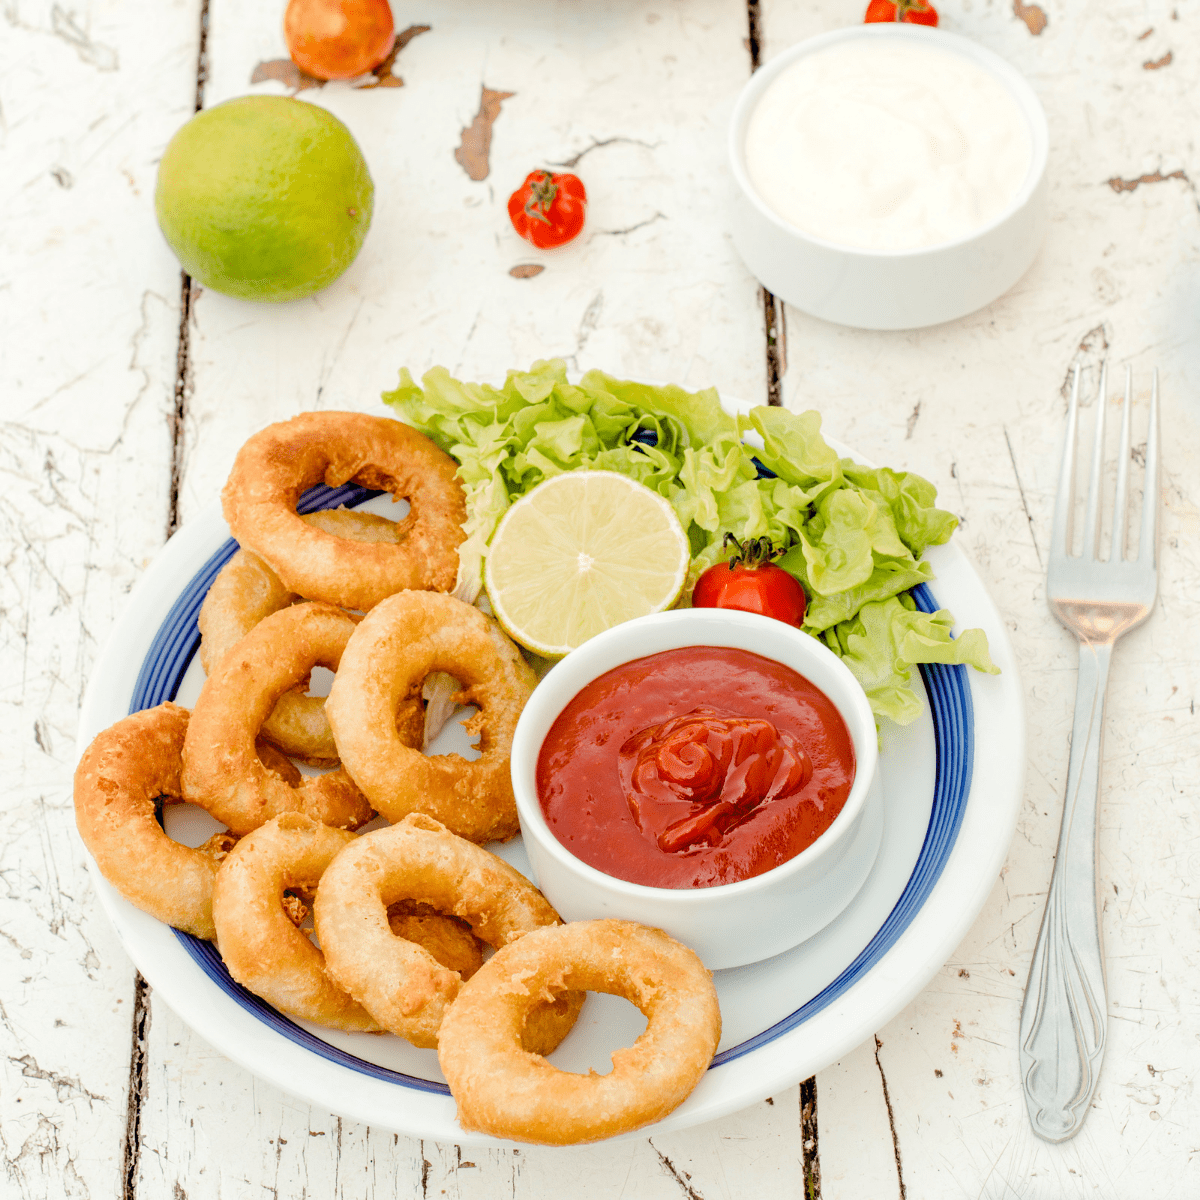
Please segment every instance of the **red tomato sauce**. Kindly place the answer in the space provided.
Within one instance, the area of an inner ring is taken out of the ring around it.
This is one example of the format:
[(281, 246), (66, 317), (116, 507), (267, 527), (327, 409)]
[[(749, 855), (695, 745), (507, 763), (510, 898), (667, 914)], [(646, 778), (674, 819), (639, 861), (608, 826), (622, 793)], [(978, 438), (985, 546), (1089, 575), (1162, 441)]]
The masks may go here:
[(541, 807), (554, 836), (577, 857), (606, 874), (639, 884), (671, 888), (716, 886), (755, 876), (784, 863), (813, 843), (840, 813), (854, 782), (855, 762), (850, 733), (832, 701), (796, 671), (761, 656), (733, 648), (689, 647), (659, 653), (620, 666), (589, 683), (572, 699), (549, 730), (539, 753), (537, 784)]

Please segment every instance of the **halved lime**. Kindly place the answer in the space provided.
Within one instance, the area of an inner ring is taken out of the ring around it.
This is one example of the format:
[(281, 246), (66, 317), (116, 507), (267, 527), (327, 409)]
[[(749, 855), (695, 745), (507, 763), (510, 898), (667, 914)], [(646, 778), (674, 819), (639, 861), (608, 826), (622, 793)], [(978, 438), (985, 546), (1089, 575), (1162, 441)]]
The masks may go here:
[(670, 608), (682, 591), (690, 560), (687, 537), (670, 503), (645, 486), (619, 473), (606, 471), (572, 471), (548, 479), (508, 508), (493, 537), (485, 561), (485, 585), (495, 616), (511, 637), (529, 650), (548, 657), (561, 657), (593, 636), (622, 622)]

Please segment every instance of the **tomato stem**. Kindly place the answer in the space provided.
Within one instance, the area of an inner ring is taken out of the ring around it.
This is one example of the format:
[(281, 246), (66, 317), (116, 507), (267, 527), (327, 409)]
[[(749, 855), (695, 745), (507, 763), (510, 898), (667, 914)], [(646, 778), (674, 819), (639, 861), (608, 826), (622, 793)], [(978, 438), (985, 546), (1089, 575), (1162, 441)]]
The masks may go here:
[(552, 222), (546, 216), (557, 194), (558, 185), (554, 183), (550, 172), (544, 170), (539, 178), (533, 179), (530, 183), (530, 195), (524, 206), (524, 213), (531, 218), (539, 220), (548, 225)]
[(758, 568), (769, 563), (782, 552), (775, 547), (771, 539), (766, 536), (741, 541), (731, 532), (727, 532), (723, 542), (723, 549), (733, 545), (737, 550), (727, 563), (731, 570), (740, 565), (750, 568)]

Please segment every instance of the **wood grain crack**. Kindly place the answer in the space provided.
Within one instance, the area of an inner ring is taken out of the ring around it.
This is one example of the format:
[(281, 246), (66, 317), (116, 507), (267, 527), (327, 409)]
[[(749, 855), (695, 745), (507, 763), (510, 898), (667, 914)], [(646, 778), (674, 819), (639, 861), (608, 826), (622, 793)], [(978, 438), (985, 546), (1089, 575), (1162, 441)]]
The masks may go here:
[(128, 1088), (126, 1122), (122, 1155), (122, 1200), (136, 1200), (141, 1144), (140, 1139), (141, 1111), (147, 1087), (147, 1061), (146, 1038), (150, 1023), (149, 986), (139, 972), (135, 978), (129, 1084)]
[[(782, 406), (782, 383), (786, 368), (786, 329), (783, 303), (763, 286), (760, 291), (763, 309), (766, 344), (766, 381), (767, 401), (770, 406)], [(747, 0), (747, 36), (745, 43), (750, 58), (751, 74), (761, 65), (764, 36), (760, 0)]]
[(920, 415), (921, 404), (918, 400), (907, 420), (906, 427), (905, 440), (911, 440), (914, 431)]
[(635, 145), (652, 150), (657, 149), (661, 142), (648, 143), (639, 139), (621, 136), (614, 136), (605, 139), (595, 140), (588, 146), (571, 157), (560, 162), (551, 162), (551, 165), (565, 168), (569, 170), (574, 168), (588, 154), (595, 150), (617, 144), (626, 144)]
[(652, 1140), (648, 1139), (649, 1144), (657, 1156), (661, 1164), (679, 1186), (682, 1193), (689, 1200), (704, 1200), (703, 1195), (692, 1186), (690, 1182), (691, 1177), (686, 1171), (682, 1172), (654, 1145)]
[[(191, 389), (190, 332), (192, 306), (199, 293), (187, 271), (181, 271), (180, 300), (180, 313), (173, 406), (169, 420), (172, 446), (166, 534), (169, 539), (179, 527), (179, 498), (182, 479), (184, 452), (184, 433), (188, 397)], [(208, 79), (209, 0), (202, 0), (199, 17), (199, 29), (193, 111), (198, 114), (203, 108), (205, 87)]]
[(191, 276), (181, 271), (180, 312), (173, 405), (170, 417), (171, 457), (166, 535), (169, 539), (179, 527), (179, 501), (183, 470), (185, 445), (184, 432), (188, 398), (191, 386), (190, 341), (190, 324), (194, 291)]
[(893, 1146), (899, 1189), (900, 1200), (907, 1200), (907, 1194), (903, 1176), (901, 1155), (896, 1128), (893, 1108), (890, 1097), (885, 1074), (881, 1062), (879, 1052), (882, 1046), (882, 1042), (876, 1034), (875, 1039), (875, 1059), (881, 1080), (884, 1100), (887, 1111)]
[(786, 369), (786, 328), (783, 302), (763, 286), (760, 290), (764, 316), (767, 403), (772, 406), (781, 406), (783, 379)]
[(816, 1077), (812, 1076), (801, 1082), (799, 1094), (803, 1167), (804, 1177), (804, 1200), (821, 1200), (821, 1176), (819, 1156), (818, 1121)]
[(85, 1088), (78, 1078), (72, 1078), (41, 1068), (31, 1053), (20, 1056), (7, 1056), (10, 1062), (20, 1065), (22, 1069), (21, 1073), (23, 1077), (37, 1079), (48, 1083), (54, 1088), (57, 1100), (60, 1104), (70, 1095), (81, 1095), (92, 1101), (107, 1103), (107, 1098), (92, 1092)]
[(598, 230), (595, 236), (622, 236), (631, 233), (655, 222), (661, 219), (666, 219), (664, 214), (657, 211), (654, 215), (623, 229), (609, 230)]
[(424, 1141), (420, 1142), (422, 1160), (421, 1177), (420, 1175), (421, 1197), (428, 1197), (429, 1181), (433, 1163), (425, 1156), (424, 1149)]
[(1044, 570), (1032, 516), (1020, 477), (1014, 452), (1007, 428), (1003, 427), (1004, 434), (1020, 496), (1023, 508), (1026, 516), (1039, 565), (1039, 572)]
[(53, 34), (72, 47), (84, 63), (94, 66), (100, 71), (109, 72), (119, 70), (119, 57), (117, 51), (112, 47), (93, 41), (79, 25), (74, 12), (66, 10), (56, 3), (51, 10), (51, 26)]
[(760, 0), (747, 0), (748, 33), (745, 43), (750, 59), (752, 72), (757, 70), (761, 64), (762, 44), (762, 15), (760, 5)]

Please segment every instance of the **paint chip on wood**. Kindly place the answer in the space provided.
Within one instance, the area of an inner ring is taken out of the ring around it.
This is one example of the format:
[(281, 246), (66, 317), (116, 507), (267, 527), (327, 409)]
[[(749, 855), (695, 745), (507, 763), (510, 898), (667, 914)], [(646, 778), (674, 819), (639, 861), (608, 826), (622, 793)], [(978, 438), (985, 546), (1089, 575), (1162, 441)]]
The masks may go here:
[(455, 160), (463, 167), (470, 179), (480, 181), (486, 179), (490, 170), (489, 158), (493, 124), (500, 114), (502, 101), (511, 97), (516, 93), (492, 90), (484, 86), (481, 90), (481, 97), (479, 109), (470, 126), (463, 128), (459, 147), (454, 152)]
[(356, 85), (356, 90), (367, 90), (377, 88), (396, 88), (404, 86), (404, 80), (393, 71), (396, 59), (405, 46), (417, 36), (432, 29), (429, 25), (412, 25), (397, 35), (392, 50), (382, 62), (372, 70), (370, 77), (363, 83)]
[(250, 79), (251, 85), (272, 80), (281, 83), (295, 94), (309, 88), (323, 88), (325, 81), (311, 76), (304, 72), (289, 58), (261, 61), (254, 67)]
[[(307, 89), (324, 87), (327, 81), (308, 74), (302, 70), (288, 57), (272, 60), (260, 61), (253, 69), (250, 79), (251, 85), (273, 80), (281, 83), (295, 94)], [(388, 56), (355, 86), (355, 90), (366, 90), (376, 88), (396, 88), (404, 86), (404, 79), (394, 74), (393, 69), (397, 56), (403, 48), (419, 34), (430, 31), (431, 27), (427, 25), (413, 25), (399, 33)]]
[(542, 264), (527, 263), (514, 266), (509, 271), (510, 276), (520, 279), (526, 279), (535, 277), (543, 272), (545, 268)]
[(1035, 4), (1026, 5), (1019, 0), (1013, 0), (1013, 11), (1015, 16), (1024, 22), (1032, 35), (1037, 36), (1041, 35), (1048, 23), (1048, 19), (1042, 8)]
[(1110, 178), (1106, 182), (1114, 191), (1118, 193), (1135, 191), (1141, 185), (1162, 182), (1172, 179), (1179, 179), (1191, 183), (1186, 173), (1181, 169), (1165, 175), (1160, 170), (1127, 180), (1117, 177)]
[(1170, 65), (1173, 60), (1173, 52), (1169, 51), (1159, 59), (1146, 61), (1142, 64), (1144, 70), (1157, 70)]

